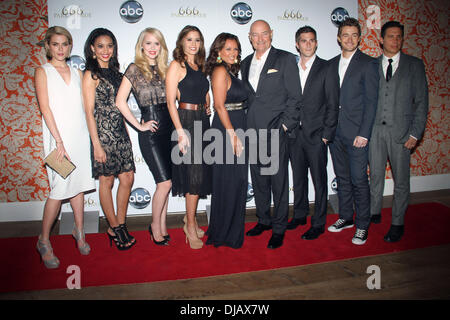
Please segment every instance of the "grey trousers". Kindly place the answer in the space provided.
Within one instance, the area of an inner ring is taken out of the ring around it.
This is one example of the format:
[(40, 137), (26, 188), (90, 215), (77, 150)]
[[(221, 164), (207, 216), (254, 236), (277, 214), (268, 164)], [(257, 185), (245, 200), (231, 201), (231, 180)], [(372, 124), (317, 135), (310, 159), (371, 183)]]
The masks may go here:
[(370, 209), (371, 215), (376, 215), (381, 213), (385, 180), (386, 166), (388, 159), (391, 167), (394, 184), (394, 189), (392, 209), (392, 225), (404, 225), (404, 216), (409, 203), (410, 187), (410, 159), (411, 151), (404, 146), (404, 143), (399, 143), (394, 140), (395, 127), (375, 124), (370, 142), (369, 151), (370, 181), (370, 196), (371, 194)]

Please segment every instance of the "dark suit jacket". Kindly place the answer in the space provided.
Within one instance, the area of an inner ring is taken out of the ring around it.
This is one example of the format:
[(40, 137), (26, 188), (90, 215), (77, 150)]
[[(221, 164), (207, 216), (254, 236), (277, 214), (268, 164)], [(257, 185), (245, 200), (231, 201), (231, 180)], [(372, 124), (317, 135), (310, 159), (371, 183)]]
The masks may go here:
[[(395, 137), (396, 142), (401, 143), (405, 143), (411, 135), (420, 140), (422, 137), (426, 124), (428, 109), (428, 87), (424, 65), (421, 59), (402, 53), (401, 54), (398, 68), (394, 74), (394, 77), (398, 77), (395, 90), (394, 111), (394, 117), (393, 122), (396, 126)], [(382, 68), (382, 56), (378, 57), (379, 65), (379, 74), (380, 78), (384, 78), (384, 74)]]
[(248, 128), (263, 129), (281, 128), (282, 123), (286, 126), (290, 132), (299, 124), (300, 116), (300, 106), (301, 92), (297, 89), (301, 86), (295, 56), (288, 52), (271, 47), (269, 54), (261, 72), (256, 92), (251, 85), (248, 80), (250, 66), (254, 53), (248, 56), (242, 61), (241, 68), (242, 79), (249, 93), (247, 121)]
[(338, 120), (339, 106), (339, 82), (338, 75), (332, 72), (327, 61), (316, 56), (309, 73), (303, 91), (301, 103), (302, 107), (300, 112), (301, 116), (301, 133), (306, 140), (312, 144), (321, 143), (322, 137), (331, 142), (334, 138)]
[[(356, 136), (360, 136), (365, 138), (370, 139), (372, 129), (376, 113), (378, 97), (379, 78), (378, 67), (378, 60), (362, 53), (358, 48), (348, 65), (340, 90), (339, 106), (340, 104), (337, 133), (350, 140), (353, 141)], [(339, 62), (342, 54), (339, 55), (330, 60), (330, 67), (333, 73), (339, 75)]]

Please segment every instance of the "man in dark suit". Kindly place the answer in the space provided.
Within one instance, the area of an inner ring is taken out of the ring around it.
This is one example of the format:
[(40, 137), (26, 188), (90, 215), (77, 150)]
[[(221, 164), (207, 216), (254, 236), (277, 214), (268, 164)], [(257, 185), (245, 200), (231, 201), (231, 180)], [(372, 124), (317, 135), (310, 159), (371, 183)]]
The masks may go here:
[(394, 192), (391, 227), (384, 240), (388, 242), (395, 242), (400, 240), (404, 232), (404, 216), (408, 205), (410, 189), (410, 160), (411, 150), (417, 145), (417, 141), (422, 137), (426, 123), (428, 108), (428, 86), (423, 62), (419, 59), (401, 52), (404, 34), (404, 26), (396, 21), (389, 21), (382, 26), (381, 33), (381, 43), (384, 53), (378, 58), (379, 64), (379, 87), (378, 106), (369, 149), (370, 179), (371, 207), (371, 219), (373, 223), (381, 223), (381, 212), (384, 186), (385, 182), (385, 169), (387, 160), (389, 159), (394, 181)]
[[(293, 54), (275, 48), (271, 46), (273, 32), (267, 22), (262, 20), (257, 20), (251, 24), (249, 37), (255, 52), (244, 59), (241, 64), (241, 70), (242, 78), (249, 94), (248, 105), (247, 123), (248, 129), (255, 129), (258, 137), (257, 146), (258, 158), (255, 164), (250, 157), (250, 169), (258, 220), (258, 224), (252, 229), (247, 232), (247, 236), (256, 236), (267, 230), (272, 229), (272, 236), (267, 247), (274, 249), (280, 247), (283, 243), (284, 235), (288, 219), (288, 158), (287, 141), (288, 137), (298, 125), (301, 93), (298, 89), (300, 85), (297, 65)], [(267, 169), (261, 159), (261, 150), (265, 151), (266, 147), (268, 152), (277, 163), (278, 170), (269, 174), (263, 169)], [(273, 215), (270, 214), (271, 196), (273, 192), (274, 210)], [(256, 152), (255, 148), (250, 145), (250, 152)], [(266, 135), (264, 130), (269, 130), (270, 134)]]
[(358, 48), (361, 36), (361, 29), (357, 20), (353, 18), (348, 18), (338, 27), (338, 42), (342, 50), (341, 54), (330, 60), (330, 66), (335, 74), (339, 74), (340, 86), (340, 92), (338, 124), (334, 141), (330, 145), (330, 149), (337, 181), (339, 209), (339, 219), (327, 229), (331, 232), (338, 232), (354, 226), (353, 222), (354, 206), (356, 211), (356, 231), (352, 240), (354, 244), (361, 245), (366, 242), (370, 223), (370, 195), (367, 172), (368, 166), (368, 153), (369, 143), (377, 106), (379, 77), (378, 72), (378, 61), (362, 53)]
[(305, 224), (309, 210), (308, 191), (308, 167), (310, 170), (315, 192), (315, 212), (311, 219), (311, 228), (302, 235), (303, 239), (310, 240), (318, 238), (325, 230), (327, 206), (327, 144), (334, 139), (337, 123), (339, 100), (339, 90), (337, 74), (332, 73), (328, 67), (328, 62), (316, 56), (317, 42), (316, 32), (310, 25), (299, 28), (295, 36), (297, 48), (300, 54), (300, 58), (298, 62), (301, 85), (302, 97), (301, 122), (295, 133), (295, 138), (289, 138), (289, 154), (293, 175), (294, 197), (294, 215), (286, 229), (294, 229), (300, 224)]

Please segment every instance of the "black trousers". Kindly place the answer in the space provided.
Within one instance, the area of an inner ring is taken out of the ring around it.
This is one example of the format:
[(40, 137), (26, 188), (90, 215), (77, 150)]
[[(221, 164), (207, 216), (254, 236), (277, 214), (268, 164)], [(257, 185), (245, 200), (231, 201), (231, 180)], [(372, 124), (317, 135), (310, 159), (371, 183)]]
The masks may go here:
[[(259, 156), (256, 164), (251, 160), (250, 170), (256, 208), (256, 214), (258, 218), (258, 222), (265, 225), (272, 225), (273, 233), (280, 234), (284, 234), (288, 220), (289, 197), (288, 174), (288, 138), (283, 129), (279, 129), (279, 137), (274, 143), (270, 136), (266, 139), (258, 139), (257, 146), (250, 144), (250, 152), (258, 151), (258, 155), (261, 148), (265, 143), (268, 147), (267, 150), (272, 162), (268, 164), (262, 163)], [(270, 212), (271, 198), (273, 193), (274, 211), (272, 216)], [(274, 161), (278, 162), (274, 167)]]
[(368, 156), (369, 144), (362, 148), (357, 148), (353, 146), (353, 140), (350, 140), (336, 134), (334, 141), (330, 144), (330, 148), (334, 169), (336, 176), (338, 191), (339, 213), (339, 217), (348, 221), (353, 220), (354, 208), (356, 212), (355, 224), (358, 229), (368, 230), (370, 223), (370, 193), (368, 181)]
[(315, 208), (314, 213), (311, 219), (311, 227), (322, 227), (326, 225), (327, 202), (328, 191), (327, 188), (327, 145), (321, 141), (315, 144), (307, 142), (299, 128), (295, 138), (289, 138), (289, 157), (291, 164), (293, 180), (294, 196), (294, 218), (298, 219), (305, 218), (309, 212), (308, 185), (308, 168), (309, 168), (315, 191)]

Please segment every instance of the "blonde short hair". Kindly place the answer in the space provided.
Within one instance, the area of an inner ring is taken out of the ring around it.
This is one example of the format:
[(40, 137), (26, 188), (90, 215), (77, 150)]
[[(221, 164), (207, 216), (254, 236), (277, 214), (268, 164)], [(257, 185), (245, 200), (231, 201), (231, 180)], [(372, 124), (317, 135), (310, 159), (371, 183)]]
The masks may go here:
[[(63, 27), (57, 26), (53, 26), (48, 29), (45, 35), (44, 41), (44, 45), (46, 50), (46, 56), (48, 60), (52, 60), (52, 57), (49, 46), (50, 46), (50, 41), (52, 36), (57, 35), (61, 35), (66, 36), (70, 46), (69, 55), (71, 51), (73, 46), (72, 47), (73, 41), (72, 36), (68, 30)], [(66, 57), (67, 59), (70, 57)]]
[(156, 59), (157, 69), (161, 79), (165, 79), (166, 74), (168, 67), (168, 51), (166, 43), (163, 35), (158, 29), (154, 28), (145, 28), (140, 34), (136, 43), (135, 50), (135, 64), (141, 71), (144, 75), (147, 80), (152, 80), (152, 73), (147, 59), (143, 51), (142, 46), (144, 39), (147, 34), (151, 34), (157, 39), (160, 44), (160, 52)]

